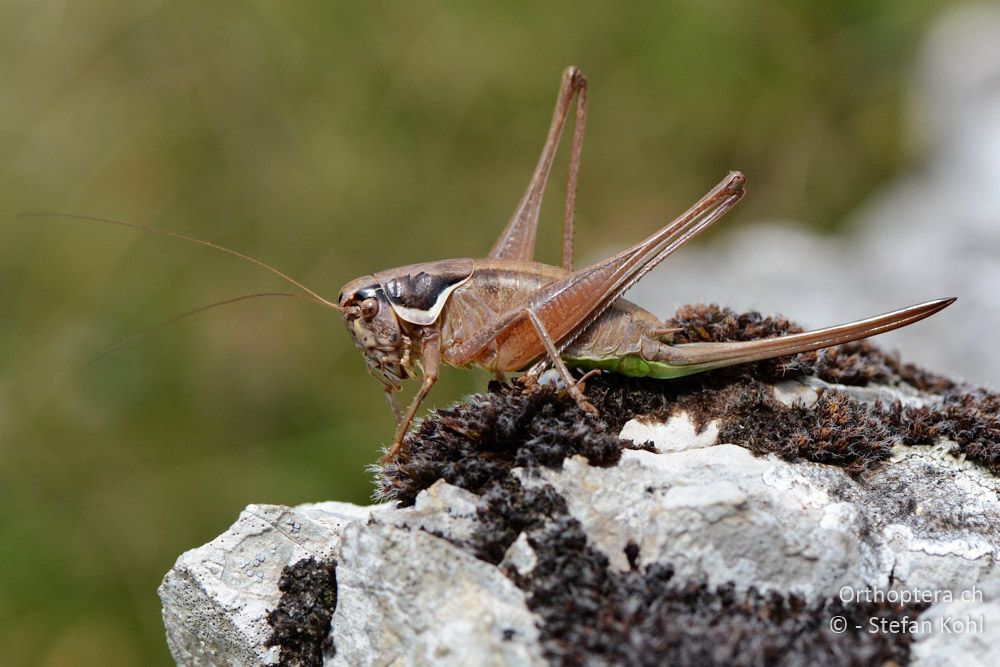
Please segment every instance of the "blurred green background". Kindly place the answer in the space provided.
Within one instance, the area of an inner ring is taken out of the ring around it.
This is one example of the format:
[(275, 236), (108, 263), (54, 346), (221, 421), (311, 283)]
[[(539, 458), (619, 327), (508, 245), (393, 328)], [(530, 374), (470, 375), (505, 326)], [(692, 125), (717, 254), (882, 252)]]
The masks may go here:
[[(826, 230), (916, 157), (904, 145), (901, 113), (919, 40), (944, 3), (928, 1), (593, 2), (573, 8), (526, 2), (503, 3), (173, 2), (2, 0), (0, 4), (0, 626), (0, 663), (53, 665), (168, 664), (155, 588), (178, 554), (216, 537), (250, 502), (291, 504), (330, 499), (365, 503), (372, 489), (366, 469), (393, 431), (390, 413), (334, 313), (294, 300), (249, 301), (192, 318), (81, 370), (84, 363), (128, 336), (193, 306), (254, 291), (286, 288), (269, 274), (218, 253), (164, 238), (84, 222), (15, 219), (18, 212), (45, 210), (117, 218), (209, 239), (266, 260), (333, 299), (345, 281), (378, 269), (419, 261), (484, 254), (521, 196), (541, 146), (563, 66), (580, 65), (592, 84), (578, 206), (578, 257), (592, 257), (635, 241), (686, 207), (733, 167), (748, 172), (751, 194), (722, 228), (764, 217), (798, 219)], [(484, 387), (484, 373), (447, 371), (426, 408)], [(555, 260), (563, 177), (560, 173), (543, 212), (542, 257)]]

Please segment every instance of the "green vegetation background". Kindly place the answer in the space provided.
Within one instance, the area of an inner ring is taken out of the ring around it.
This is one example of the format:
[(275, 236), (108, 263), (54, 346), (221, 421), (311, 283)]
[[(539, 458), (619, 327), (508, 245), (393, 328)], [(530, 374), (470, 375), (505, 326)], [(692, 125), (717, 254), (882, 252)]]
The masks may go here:
[[(345, 281), (374, 270), (418, 261), (484, 254), (520, 197), (543, 140), (562, 67), (576, 63), (590, 77), (591, 93), (578, 207), (578, 254), (589, 258), (630, 243), (681, 211), (732, 167), (748, 172), (751, 194), (722, 227), (734, 227), (762, 217), (792, 218), (832, 231), (849, 211), (912, 160), (902, 115), (919, 40), (942, 4), (931, 0), (589, 3), (573, 8), (537, 3), (172, 2), (3, 0), (0, 9), (0, 558), (0, 661), (14, 665), (168, 664), (155, 588), (177, 555), (224, 531), (247, 503), (296, 503), (332, 499), (365, 503), (372, 488), (366, 470), (393, 429), (383, 398), (333, 313), (295, 300), (251, 301), (197, 316), (81, 370), (86, 361), (130, 335), (196, 305), (255, 291), (286, 287), (264, 272), (206, 249), (116, 228), (68, 221), (16, 220), (17, 212), (45, 210), (119, 218), (210, 239), (273, 263), (333, 299)], [(484, 387), (483, 373), (447, 371), (427, 408)], [(560, 174), (543, 213), (543, 256), (555, 259), (562, 179)]]

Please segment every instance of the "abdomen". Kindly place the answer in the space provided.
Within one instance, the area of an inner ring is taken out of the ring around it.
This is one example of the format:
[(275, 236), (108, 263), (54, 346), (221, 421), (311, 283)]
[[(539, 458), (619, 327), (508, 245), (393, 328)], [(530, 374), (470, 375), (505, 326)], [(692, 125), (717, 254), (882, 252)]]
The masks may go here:
[(634, 377), (673, 378), (688, 374), (683, 369), (657, 360), (662, 357), (662, 349), (665, 345), (656, 331), (664, 326), (653, 314), (624, 299), (619, 299), (566, 348), (562, 351), (561, 356), (568, 366), (586, 370), (598, 369)]

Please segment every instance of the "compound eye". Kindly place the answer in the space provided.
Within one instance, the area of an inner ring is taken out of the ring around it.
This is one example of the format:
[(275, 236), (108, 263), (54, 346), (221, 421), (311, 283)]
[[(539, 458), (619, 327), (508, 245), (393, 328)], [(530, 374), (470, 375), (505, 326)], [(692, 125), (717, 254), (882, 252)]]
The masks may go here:
[(360, 305), (362, 317), (367, 320), (371, 319), (378, 313), (379, 307), (377, 300), (374, 298), (369, 298), (362, 301)]

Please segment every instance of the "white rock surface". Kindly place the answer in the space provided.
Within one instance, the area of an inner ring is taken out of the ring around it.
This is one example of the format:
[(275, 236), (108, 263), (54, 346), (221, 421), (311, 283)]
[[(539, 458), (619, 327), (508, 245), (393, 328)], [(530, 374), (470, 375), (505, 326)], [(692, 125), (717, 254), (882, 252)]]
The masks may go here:
[(390, 664), (409, 665), (543, 665), (534, 616), (527, 609), (523, 593), (495, 567), (458, 548), (449, 540), (468, 540), (475, 528), (476, 495), (439, 481), (420, 494), (413, 508), (380, 513), (378, 521), (367, 524), (358, 523), (347, 528), (336, 551), (338, 602), (330, 628), (338, 651), (330, 664), (347, 667)]
[(352, 523), (366, 521), (373, 509), (337, 502), (325, 502), (292, 508), (270, 505), (249, 505), (230, 529), (208, 544), (183, 554), (168, 573), (159, 589), (169, 649), (179, 665), (222, 665), (277, 664), (278, 650), (263, 647), (271, 629), (266, 622), (267, 612), (277, 606), (280, 595), (277, 585), (283, 567), (308, 557), (325, 558), (331, 555), (346, 527)]
[(332, 633), (338, 651), (330, 664), (351, 667), (388, 664), (411, 665), (543, 665), (534, 616), (527, 610), (523, 593), (495, 567), (428, 533), (378, 523), (367, 526), (357, 524), (347, 529), (338, 556), (338, 605), (332, 621)]
[(631, 440), (636, 443), (655, 442), (660, 452), (681, 451), (711, 446), (717, 442), (719, 431), (719, 424), (714, 420), (698, 431), (685, 411), (670, 417), (663, 424), (644, 419), (632, 419), (627, 422), (620, 433), (621, 438)]
[(858, 484), (837, 467), (811, 463), (790, 464), (773, 457), (757, 458), (741, 447), (726, 444), (665, 454), (628, 450), (617, 467), (597, 468), (578, 457), (568, 460), (561, 471), (549, 470), (522, 480), (526, 485), (549, 483), (567, 500), (572, 515), (582, 523), (591, 543), (606, 554), (615, 568), (629, 569), (624, 547), (632, 541), (639, 546), (638, 566), (670, 562), (681, 580), (707, 576), (710, 584), (720, 585), (733, 580), (741, 587), (797, 593), (811, 599), (836, 596), (841, 587), (887, 589), (892, 578), (896, 587), (959, 590), (1000, 576), (1000, 482), (990, 474), (931, 447), (899, 448), (896, 462), (873, 476), (868, 484)]
[(523, 592), (493, 566), (475, 558), (448, 541), (469, 539), (473, 526), (477, 498), (468, 492), (440, 481), (419, 495), (415, 507), (396, 510), (385, 504), (365, 508), (338, 501), (289, 507), (250, 505), (230, 529), (210, 543), (181, 555), (159, 588), (168, 645), (178, 665), (223, 665), (278, 664), (278, 649), (263, 646), (272, 632), (265, 619), (281, 598), (277, 585), (283, 568), (307, 557), (336, 558), (338, 603), (331, 625), (338, 650), (330, 665), (543, 665), (534, 616), (526, 608)]
[(993, 582), (984, 587), (969, 591), (968, 599), (960, 599), (936, 604), (922, 614), (919, 619), (917, 639), (911, 651), (912, 664), (916, 667), (992, 667), (998, 663), (997, 630), (1000, 625), (1000, 582)]

